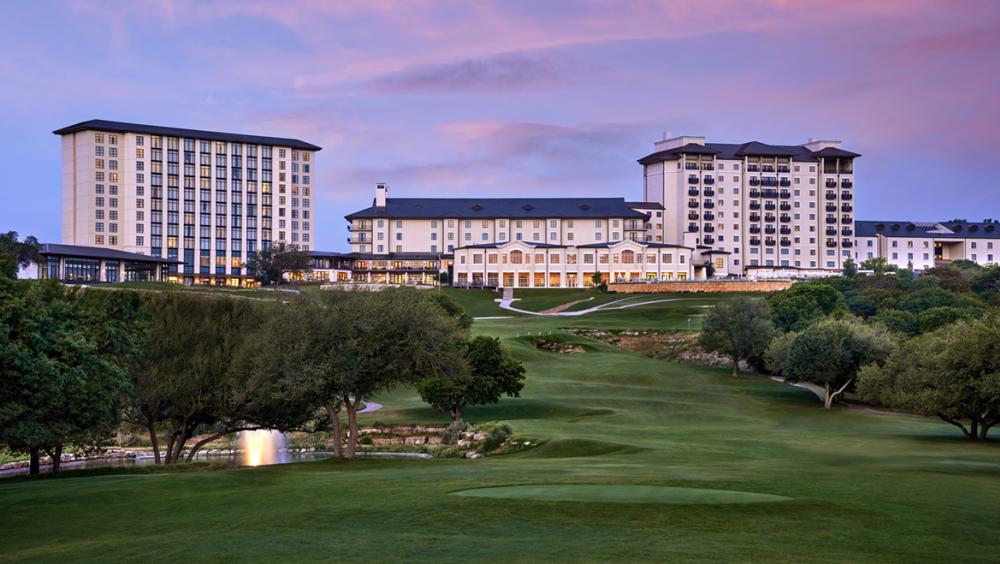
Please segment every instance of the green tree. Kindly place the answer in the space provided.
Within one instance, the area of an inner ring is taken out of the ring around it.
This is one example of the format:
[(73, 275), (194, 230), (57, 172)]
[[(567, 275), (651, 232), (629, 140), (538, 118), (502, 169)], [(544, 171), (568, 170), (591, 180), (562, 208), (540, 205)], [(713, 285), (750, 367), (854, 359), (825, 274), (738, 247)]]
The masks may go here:
[(280, 284), (285, 274), (306, 272), (311, 270), (312, 260), (308, 253), (296, 245), (277, 242), (270, 245), (266, 248), (260, 250), (251, 255), (249, 263), (250, 268), (263, 285)]
[(481, 336), (473, 339), (467, 344), (464, 355), (466, 370), (457, 370), (451, 373), (437, 372), (425, 377), (417, 383), (417, 389), (422, 399), (427, 403), (443, 411), (449, 411), (454, 422), (461, 420), (463, 408), (468, 405), (481, 405), (498, 402), (502, 396), (518, 397), (524, 384), (525, 368), (502, 347), (499, 339)]
[(882, 367), (875, 365), (865, 367), (860, 373), (858, 391), (866, 401), (876, 402), (888, 407), (938, 417), (962, 430), (968, 439), (986, 439), (989, 429), (1000, 420), (1000, 310), (993, 310), (980, 320), (963, 320), (904, 342)]
[(38, 261), (39, 244), (36, 238), (32, 236), (26, 237), (23, 241), (19, 241), (19, 234), (14, 231), (10, 231), (0, 234), (0, 275), (12, 279), (17, 278), (19, 268), (26, 267), (29, 263)]
[(603, 281), (601, 272), (595, 271), (591, 277), (591, 281), (594, 288), (599, 291), (605, 291), (607, 288), (607, 284)]
[(788, 359), (792, 344), (800, 333), (790, 332), (788, 333), (778, 333), (771, 341), (768, 346), (764, 356), (766, 368), (771, 372), (780, 376), (784, 376), (785, 367)]
[(700, 337), (700, 343), (702, 347), (730, 357), (732, 361), (732, 376), (737, 377), (739, 370), (739, 361), (762, 357), (774, 334), (774, 329), (770, 316), (769, 304), (762, 300), (743, 297), (720, 303), (705, 316)]
[(904, 311), (893, 309), (881, 310), (875, 315), (869, 318), (870, 322), (882, 325), (893, 332), (908, 335), (917, 335), (920, 331), (920, 320), (917, 314), (908, 311)]
[(822, 317), (843, 309), (843, 294), (831, 285), (820, 282), (801, 282), (782, 292), (773, 295), (769, 300), (774, 326), (783, 331), (790, 331), (801, 330), (816, 320)]
[(859, 268), (862, 270), (872, 271), (875, 275), (880, 276), (890, 272), (894, 272), (898, 269), (889, 263), (884, 257), (875, 257), (862, 261)]
[(870, 326), (851, 319), (828, 319), (816, 323), (803, 330), (791, 343), (781, 372), (789, 382), (804, 381), (822, 386), (825, 390), (824, 408), (829, 409), (833, 403), (854, 381), (861, 367), (870, 364), (883, 362), (895, 348), (895, 341), (881, 326)]
[(106, 436), (114, 428), (119, 412), (119, 399), (127, 384), (126, 367), (138, 350), (137, 333), (141, 332), (141, 310), (138, 296), (130, 292), (85, 291), (63, 287), (54, 282), (28, 283), (0, 279), (0, 397), (0, 443), (12, 450), (30, 454), (30, 474), (38, 474), (41, 451), (47, 452), (53, 458), (53, 470), (57, 471), (64, 446), (71, 444), (83, 446)]
[(848, 278), (852, 278), (857, 275), (858, 271), (857, 263), (852, 258), (848, 258), (844, 263), (842, 273), (844, 277)]

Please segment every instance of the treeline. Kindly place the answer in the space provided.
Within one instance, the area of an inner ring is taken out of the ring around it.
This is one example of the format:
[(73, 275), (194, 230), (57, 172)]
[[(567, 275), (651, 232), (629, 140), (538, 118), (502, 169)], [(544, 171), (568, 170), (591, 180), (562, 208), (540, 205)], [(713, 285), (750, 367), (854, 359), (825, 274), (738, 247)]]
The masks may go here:
[(850, 263), (842, 276), (801, 282), (764, 300), (744, 298), (721, 304), (706, 317), (700, 343), (707, 348), (731, 356), (734, 376), (742, 363), (764, 373), (782, 376), (786, 381), (807, 383), (822, 388), (825, 408), (829, 408), (850, 391), (868, 403), (940, 418), (958, 427), (970, 439), (986, 439), (989, 429), (1000, 420), (1000, 266), (982, 267), (968, 261), (923, 271), (919, 277), (909, 270), (888, 268), (884, 263), (861, 265), (876, 274), (862, 277)]
[(267, 428), (285, 431), (330, 431), (336, 456), (352, 457), (356, 453), (358, 434), (357, 414), (371, 396), (398, 386), (416, 385), (427, 402), (459, 418), (462, 405), (496, 402), (504, 395), (517, 396), (523, 386), (524, 370), (501, 346), (499, 340), (468, 335), (472, 319), (443, 295), (409, 289), (390, 289), (380, 292), (319, 292), (276, 301), (230, 298), (186, 292), (145, 292), (70, 289), (56, 284), (0, 280), (0, 446), (31, 455), (31, 472), (38, 473), (40, 453), (50, 454), (57, 471), (59, 455), (65, 447), (88, 448), (107, 438), (123, 423), (145, 428), (158, 464), (190, 461), (205, 444), (238, 431)]

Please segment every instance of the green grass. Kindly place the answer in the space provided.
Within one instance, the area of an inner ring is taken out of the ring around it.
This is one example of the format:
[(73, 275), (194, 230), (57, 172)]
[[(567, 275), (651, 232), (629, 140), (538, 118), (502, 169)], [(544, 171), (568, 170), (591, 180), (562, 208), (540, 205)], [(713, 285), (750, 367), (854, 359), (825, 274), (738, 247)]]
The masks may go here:
[[(681, 328), (723, 296), (681, 296), (683, 301), (572, 318), (521, 317), (475, 323), (474, 331), (501, 336), (528, 368), (528, 381), (521, 398), (465, 410), (467, 421), (508, 421), (518, 440), (542, 441), (539, 447), (477, 460), (333, 460), (251, 469), (85, 474), (49, 480), (0, 480), (0, 561), (112, 562), (125, 560), (284, 561), (707, 561), (868, 562), (987, 561), (1000, 549), (1000, 445), (967, 443), (951, 427), (933, 419), (842, 409), (825, 412), (811, 393), (762, 378), (731, 378), (725, 370), (669, 364), (571, 335), (560, 339), (588, 344), (588, 353), (562, 354), (538, 350), (524, 334), (556, 331), (562, 326)], [(448, 418), (424, 406), (411, 390), (397, 390), (377, 398), (386, 408), (363, 416), (363, 422), (445, 422)], [(652, 496), (711, 500), (715, 490), (791, 498), (775, 503), (638, 503), (627, 497), (643, 491)], [(532, 496), (466, 497), (455, 492), (512, 486), (536, 488)], [(476, 307), (486, 311), (492, 304), (484, 293)], [(560, 500), (559, 491), (590, 499)]]

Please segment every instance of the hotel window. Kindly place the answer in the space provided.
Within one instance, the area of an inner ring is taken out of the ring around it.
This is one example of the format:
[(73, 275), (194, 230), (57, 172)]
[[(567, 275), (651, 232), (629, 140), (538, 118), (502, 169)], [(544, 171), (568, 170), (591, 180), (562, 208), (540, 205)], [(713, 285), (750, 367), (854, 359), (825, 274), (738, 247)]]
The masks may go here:
[(95, 159), (95, 167), (101, 169), (105, 167), (105, 163), (104, 159), (98, 158), (99, 159)]
[(139, 246), (143, 246), (144, 244), (144, 237), (142, 236), (136, 236), (136, 245)]
[(104, 205), (104, 198), (102, 197), (96, 197), (95, 204), (100, 207)]
[(109, 135), (108, 140), (109, 138), (109, 143), (113, 145), (117, 144), (117, 136), (115, 135)]
[(99, 245), (103, 245), (104, 241), (104, 236), (102, 235), (95, 235), (95, 244)]
[(584, 264), (593, 264), (593, 260), (594, 256), (593, 254), (584, 254)]
[(136, 145), (139, 146), (143, 146), (144, 142), (144, 137), (142, 136), (136, 136)]
[(595, 235), (595, 240), (599, 241), (602, 239), (602, 235), (600, 232), (596, 232)]
[(102, 146), (96, 146), (95, 149), (95, 155), (98, 156), (104, 156), (104, 147)]
[(98, 143), (103, 143), (104, 141), (104, 134), (102, 133), (95, 133), (95, 142)]
[(598, 263), (602, 264), (608, 264), (609, 260), (609, 258), (607, 254), (601, 254), (603, 255), (599, 255)]
[(574, 237), (574, 235), (571, 231), (570, 233), (567, 233), (567, 240), (569, 241), (573, 241)]
[(100, 184), (96, 184), (98, 185), (95, 185), (95, 192), (98, 194), (103, 194), (104, 192), (104, 185)]
[(103, 232), (104, 230), (104, 226), (103, 222), (99, 222), (95, 223), (95, 231), (98, 232)]
[(100, 209), (97, 209), (95, 213), (95, 219), (102, 220), (104, 219), (104, 210)]

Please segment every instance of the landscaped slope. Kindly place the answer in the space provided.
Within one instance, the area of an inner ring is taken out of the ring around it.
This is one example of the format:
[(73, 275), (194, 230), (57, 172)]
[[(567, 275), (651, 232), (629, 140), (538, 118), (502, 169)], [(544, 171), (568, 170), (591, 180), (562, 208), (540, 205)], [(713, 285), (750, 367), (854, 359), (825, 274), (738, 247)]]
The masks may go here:
[[(474, 461), (332, 460), (276, 467), (209, 472), (127, 475), (0, 483), (0, 559), (96, 561), (189, 559), (208, 560), (607, 561), (611, 560), (872, 561), (956, 561), (992, 558), (1000, 547), (1000, 448), (995, 444), (967, 444), (947, 425), (930, 419), (841, 409), (825, 412), (811, 393), (760, 378), (732, 379), (727, 371), (668, 364), (591, 340), (576, 354), (540, 350), (524, 335), (557, 331), (560, 326), (684, 328), (711, 299), (698, 299), (568, 319), (526, 317), (476, 322), (475, 331), (502, 336), (529, 370), (522, 398), (464, 411), (471, 421), (506, 420), (519, 436), (544, 441), (539, 448)], [(376, 399), (386, 407), (366, 416), (366, 422), (442, 422), (447, 418), (425, 407), (411, 390), (399, 390)], [(449, 495), (463, 490), (520, 485), (561, 487), (504, 489), (486, 497)], [(663, 498), (654, 503), (636, 503), (628, 498), (646, 491)]]

